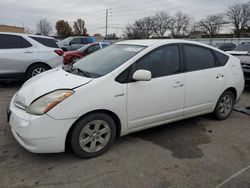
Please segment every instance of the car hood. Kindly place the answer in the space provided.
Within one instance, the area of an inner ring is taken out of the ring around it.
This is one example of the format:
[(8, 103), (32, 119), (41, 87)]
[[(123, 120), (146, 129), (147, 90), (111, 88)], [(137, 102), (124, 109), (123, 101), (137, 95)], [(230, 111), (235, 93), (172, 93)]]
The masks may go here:
[(38, 75), (25, 82), (19, 91), (17, 92), (15, 100), (22, 104), (26, 106), (28, 106), (36, 99), (41, 96), (53, 91), (60, 89), (72, 89), (88, 83), (92, 81), (94, 79), (71, 74), (65, 71), (64, 71), (61, 66), (60, 68), (53, 69), (51, 70)]
[(248, 51), (228, 51), (226, 52), (232, 55), (247, 55), (248, 53)]

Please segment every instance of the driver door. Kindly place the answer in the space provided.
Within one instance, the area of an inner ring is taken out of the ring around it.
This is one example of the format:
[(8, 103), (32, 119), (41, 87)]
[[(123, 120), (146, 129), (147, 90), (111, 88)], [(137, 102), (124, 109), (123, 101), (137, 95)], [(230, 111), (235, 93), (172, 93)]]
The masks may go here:
[(135, 129), (146, 126), (152, 126), (167, 122), (169, 120), (177, 118), (183, 116), (184, 101), (185, 95), (185, 78), (183, 74), (181, 74), (180, 51), (179, 45), (170, 45), (163, 47), (157, 49), (150, 53), (146, 55), (138, 61), (133, 65), (133, 72), (142, 69), (150, 71), (152, 74), (152, 79), (149, 81), (139, 81), (128, 83), (127, 100), (127, 109), (128, 129)]

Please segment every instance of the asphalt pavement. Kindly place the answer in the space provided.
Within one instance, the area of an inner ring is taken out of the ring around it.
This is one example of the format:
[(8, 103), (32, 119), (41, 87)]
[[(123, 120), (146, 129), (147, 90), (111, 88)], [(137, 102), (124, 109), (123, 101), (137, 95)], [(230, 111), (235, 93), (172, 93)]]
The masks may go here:
[[(0, 86), (0, 188), (14, 188), (45, 187), (54, 188), (58, 187), (63, 188), (80, 188), (84, 187), (105, 188), (115, 187), (124, 188), (145, 187), (165, 188), (169, 187), (212, 188), (216, 187), (227, 188), (250, 188), (250, 116), (234, 111), (229, 119), (222, 121), (214, 120), (211, 115), (205, 115), (165, 125), (128, 135), (118, 139), (110, 150), (102, 156), (92, 159), (80, 159), (70, 152), (55, 154), (33, 154), (27, 151), (18, 144), (11, 133), (9, 125), (6, 121), (6, 109), (11, 98), (21, 85), (20, 83), (2, 83)], [(237, 106), (250, 106), (250, 89), (246, 89)]]

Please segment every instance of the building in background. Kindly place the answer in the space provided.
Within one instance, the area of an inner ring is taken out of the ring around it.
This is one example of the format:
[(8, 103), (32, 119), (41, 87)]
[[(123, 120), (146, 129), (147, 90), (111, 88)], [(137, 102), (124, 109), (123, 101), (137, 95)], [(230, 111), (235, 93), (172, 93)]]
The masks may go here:
[(11, 32), (20, 33), (24, 33), (25, 30), (24, 27), (20, 27), (7, 25), (0, 24), (0, 32)]

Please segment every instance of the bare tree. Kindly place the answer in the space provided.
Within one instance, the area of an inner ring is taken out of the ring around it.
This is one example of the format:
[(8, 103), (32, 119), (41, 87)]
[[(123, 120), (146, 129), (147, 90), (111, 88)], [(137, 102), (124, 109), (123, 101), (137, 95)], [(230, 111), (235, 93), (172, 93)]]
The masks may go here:
[(191, 21), (191, 17), (189, 15), (182, 12), (176, 12), (176, 13), (173, 18), (173, 23), (171, 27), (170, 26), (170, 30), (171, 32), (173, 37), (176, 38), (186, 36), (184, 35), (188, 34), (188, 29), (190, 25)]
[(240, 37), (241, 35), (242, 30), (246, 28), (248, 23), (250, 20), (250, 3), (239, 3), (237, 4), (231, 5), (228, 10), (226, 14), (229, 22), (234, 26), (234, 29), (236, 37)]
[(150, 17), (146, 17), (142, 18), (136, 21), (134, 25), (135, 29), (137, 33), (140, 37), (141, 38), (146, 38), (146, 39), (150, 38), (150, 37), (154, 32), (154, 27), (153, 29), (154, 22), (152, 18)]
[(152, 17), (153, 21), (153, 25), (154, 33), (159, 37), (163, 37), (164, 35), (170, 28), (173, 23), (173, 19), (168, 13), (168, 12), (161, 11), (157, 13)]
[(29, 27), (25, 27), (24, 29), (24, 33), (29, 34), (33, 34), (33, 32)]
[(212, 38), (220, 32), (224, 23), (225, 23), (224, 20), (223, 14), (218, 14), (216, 15), (209, 15), (204, 19), (199, 22), (199, 27), (200, 25), (201, 30), (210, 36), (210, 38)]
[(46, 36), (50, 36), (48, 35), (52, 32), (52, 28), (51, 24), (46, 20), (48, 19), (42, 19), (38, 21), (37, 26), (37, 32), (42, 35)]
[(78, 19), (75, 21), (74, 22), (73, 26), (74, 30), (74, 34), (76, 35), (87, 36), (88, 34), (87, 35), (87, 30), (85, 26), (85, 21), (82, 19)]
[(139, 29), (133, 24), (129, 24), (125, 27), (124, 36), (125, 38), (134, 39), (142, 39), (143, 37), (143, 32)]
[(150, 38), (150, 37), (154, 32), (154, 26), (153, 28), (154, 20), (150, 17), (146, 17), (136, 20), (134, 24), (132, 25), (130, 24), (125, 27), (125, 31), (124, 33), (127, 38), (134, 39), (146, 39)]

